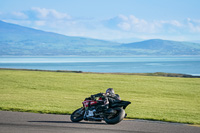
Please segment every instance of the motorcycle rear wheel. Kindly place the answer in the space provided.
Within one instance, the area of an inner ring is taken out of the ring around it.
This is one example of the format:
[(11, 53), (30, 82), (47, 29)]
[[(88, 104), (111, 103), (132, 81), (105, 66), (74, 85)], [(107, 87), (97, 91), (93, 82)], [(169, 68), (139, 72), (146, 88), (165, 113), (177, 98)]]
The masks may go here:
[(72, 122), (78, 122), (82, 120), (83, 120), (84, 115), (84, 111), (83, 113), (82, 108), (80, 108), (76, 110), (72, 113), (70, 118)]
[(125, 111), (121, 108), (115, 108), (113, 109), (117, 111), (117, 112), (114, 116), (110, 116), (110, 115), (104, 117), (105, 122), (108, 124), (116, 124), (123, 120), (123, 119), (125, 116)]

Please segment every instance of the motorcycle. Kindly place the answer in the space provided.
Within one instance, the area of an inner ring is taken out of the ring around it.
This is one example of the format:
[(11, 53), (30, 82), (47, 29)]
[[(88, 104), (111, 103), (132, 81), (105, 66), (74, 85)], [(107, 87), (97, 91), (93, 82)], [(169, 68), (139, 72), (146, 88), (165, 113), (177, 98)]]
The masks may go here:
[(125, 110), (128, 105), (132, 103), (128, 101), (119, 100), (115, 100), (113, 103), (113, 101), (106, 105), (98, 104), (102, 102), (102, 100), (100, 99), (97, 100), (91, 97), (88, 97), (90, 98), (86, 98), (82, 103), (83, 105), (84, 106), (76, 110), (72, 113), (70, 118), (72, 122), (78, 122), (82, 120), (91, 121), (100, 121), (104, 120), (107, 124), (116, 124), (123, 120), (123, 118), (125, 118), (127, 114), (125, 114)]

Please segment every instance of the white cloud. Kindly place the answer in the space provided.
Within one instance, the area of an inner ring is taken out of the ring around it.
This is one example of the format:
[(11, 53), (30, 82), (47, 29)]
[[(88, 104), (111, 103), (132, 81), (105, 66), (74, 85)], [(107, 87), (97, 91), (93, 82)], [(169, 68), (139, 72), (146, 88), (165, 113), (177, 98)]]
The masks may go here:
[(109, 19), (105, 24), (105, 26), (109, 29), (120, 31), (121, 37), (128, 38), (134, 38), (147, 39), (156, 38), (167, 39), (172, 40), (172, 39), (176, 40), (185, 41), (193, 39), (194, 40), (198, 40), (198, 35), (200, 38), (200, 20), (195, 20), (189, 19), (185, 22), (186, 21), (172, 20), (158, 20), (150, 21), (136, 17), (137, 16), (131, 15), (127, 16), (123, 15), (119, 15), (119, 16)]
[(39, 19), (57, 19), (55, 20), (60, 19), (71, 19), (71, 16), (65, 13), (62, 13), (57, 11), (53, 9), (49, 9), (43, 8), (35, 7), (31, 9), (31, 12), (35, 13), (36, 17)]
[(12, 12), (13, 17), (20, 19), (27, 19), (29, 17), (27, 15), (22, 12)]
[(193, 19), (187, 18), (187, 24), (190, 31), (190, 32), (199, 33), (200, 33), (200, 20)]
[(117, 26), (121, 28), (123, 30), (127, 31), (131, 30), (131, 25), (130, 24), (126, 22), (121, 22), (123, 23), (119, 23)]
[(22, 12), (12, 12), (8, 13), (0, 12), (0, 17), (1, 21), (3, 19), (10, 19), (19, 20), (23, 20), (28, 19), (28, 16)]
[[(153, 27), (153, 25), (152, 25), (143, 19), (140, 19), (134, 16), (135, 15), (126, 16), (124, 15), (120, 15), (116, 17), (118, 19), (115, 19), (117, 24), (117, 27), (121, 30), (132, 32), (148, 32), (150, 33), (155, 31), (152, 29)], [(112, 20), (114, 20), (113, 18)]]
[(35, 24), (38, 26), (44, 26), (46, 23), (46, 21), (45, 21), (39, 20), (41, 21), (35, 21)]
[[(117, 16), (115, 19), (114, 19), (113, 19), (108, 20), (108, 24), (110, 20), (112, 20), (112, 24), (113, 23), (117, 23), (116, 28), (118, 27), (120, 31), (121, 30), (132, 32), (136, 32), (143, 33), (141, 32), (149, 33), (153, 33), (157, 32), (159, 26), (157, 26), (158, 23), (149, 22), (143, 19), (138, 18), (133, 15), (128, 16), (122, 15)], [(115, 22), (113, 22), (115, 20), (117, 21)]]
[[(127, 16), (123, 15), (120, 15), (114, 18), (110, 18), (112, 19), (107, 20), (106, 26), (109, 28), (110, 25), (112, 25), (112, 30), (113, 28), (116, 30), (121, 30), (121, 32), (126, 32), (133, 33), (137, 34), (140, 33), (147, 34), (145, 33), (152, 34), (158, 34), (169, 33), (167, 34), (174, 33), (181, 33), (182, 31), (186, 32), (185, 28), (190, 26), (184, 24), (184, 23), (177, 20), (160, 20), (148, 21), (144, 19), (138, 18), (136, 16), (132, 15)], [(199, 27), (196, 27), (196, 31), (198, 28)], [(113, 26), (114, 23), (116, 26)], [(191, 24), (190, 27), (192, 28)], [(108, 24), (109, 23), (111, 24)]]
[(165, 21), (167, 20), (162, 20), (161, 19), (160, 24), (163, 25), (167, 24), (172, 26), (181, 27), (182, 25), (179, 21), (175, 20)]
[(99, 39), (112, 40), (122, 39), (126, 38), (128, 39), (132, 38), (149, 39), (153, 38), (170, 39), (178, 39), (182, 40), (194, 37), (198, 38), (197, 41), (200, 37), (200, 19), (198, 20), (191, 19), (189, 18), (183, 21), (173, 20), (156, 20), (150, 21), (143, 18), (139, 18), (133, 15), (126, 16), (122, 14), (109, 19), (101, 20), (96, 19), (98, 18), (74, 18), (68, 14), (64, 12), (60, 12), (53, 9), (48, 9), (44, 8), (34, 7), (29, 10), (25, 11), (17, 12), (6, 13), (0, 12), (0, 20), (5, 20), (5, 21), (25, 26), (43, 30), (48, 31), (54, 32), (71, 36), (79, 36), (95, 38)]

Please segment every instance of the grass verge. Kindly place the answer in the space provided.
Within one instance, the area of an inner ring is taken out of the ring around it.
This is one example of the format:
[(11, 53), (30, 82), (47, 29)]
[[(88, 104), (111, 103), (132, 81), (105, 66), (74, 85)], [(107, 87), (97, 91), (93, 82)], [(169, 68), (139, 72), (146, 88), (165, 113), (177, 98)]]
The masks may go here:
[(1, 69), (0, 72), (0, 110), (6, 110), (28, 112), (63, 114), (71, 114), (76, 109), (83, 105), (81, 103), (84, 99), (84, 98), (96, 93), (103, 92), (110, 87), (114, 88), (116, 93), (120, 95), (123, 100), (127, 100), (133, 103), (127, 107), (126, 111), (128, 114), (128, 118), (133, 118), (155, 120), (184, 123), (196, 124), (200, 124), (200, 78), (191, 78), (169, 77), (143, 76), (133, 75), (109, 74), (83, 73), (73, 73), (33, 71), (17, 70), (5, 70)]

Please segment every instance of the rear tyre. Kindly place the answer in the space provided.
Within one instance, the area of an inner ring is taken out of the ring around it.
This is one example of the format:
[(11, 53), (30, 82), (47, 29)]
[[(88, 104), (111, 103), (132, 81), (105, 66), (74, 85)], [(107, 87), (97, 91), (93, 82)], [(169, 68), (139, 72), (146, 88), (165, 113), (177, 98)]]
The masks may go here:
[(114, 108), (115, 111), (116, 109), (117, 113), (111, 116), (109, 115), (104, 117), (105, 122), (108, 124), (116, 124), (123, 120), (123, 119), (125, 116), (125, 111), (121, 108)]
[(70, 118), (72, 122), (78, 122), (82, 120), (83, 120), (84, 112), (83, 108), (80, 108), (76, 110), (72, 113)]

